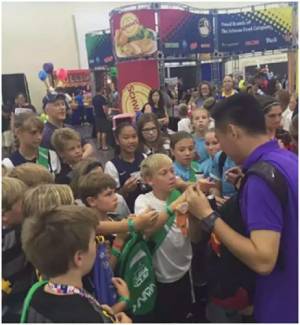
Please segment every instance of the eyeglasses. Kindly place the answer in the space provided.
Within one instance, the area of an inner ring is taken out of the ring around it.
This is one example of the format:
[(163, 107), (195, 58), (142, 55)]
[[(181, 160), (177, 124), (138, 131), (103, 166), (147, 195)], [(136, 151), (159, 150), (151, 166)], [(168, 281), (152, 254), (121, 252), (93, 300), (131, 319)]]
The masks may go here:
[(152, 127), (154, 128), (142, 129), (143, 134), (144, 133), (148, 133), (157, 131), (157, 128), (156, 127)]

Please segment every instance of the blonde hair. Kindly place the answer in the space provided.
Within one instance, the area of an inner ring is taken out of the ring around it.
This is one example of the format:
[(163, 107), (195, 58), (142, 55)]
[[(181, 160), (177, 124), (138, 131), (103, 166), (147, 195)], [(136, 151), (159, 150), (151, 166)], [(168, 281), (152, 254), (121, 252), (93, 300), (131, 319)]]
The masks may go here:
[(80, 134), (76, 131), (70, 128), (65, 127), (67, 128), (60, 128), (55, 130), (51, 138), (51, 142), (56, 151), (60, 153), (64, 152), (66, 145), (69, 141), (79, 141), (80, 143), (81, 139)]
[(192, 123), (193, 121), (194, 115), (196, 112), (200, 112), (201, 111), (206, 113), (209, 119), (210, 115), (209, 112), (206, 108), (202, 107), (197, 107), (196, 109), (192, 110), (191, 119)]
[(73, 194), (71, 189), (68, 185), (52, 184), (43, 184), (36, 187), (29, 189), (25, 194), (23, 201), (23, 210), (24, 218), (30, 217), (35, 215), (39, 215), (49, 210), (57, 207), (63, 205), (70, 205), (74, 204), (74, 199)]
[(37, 115), (31, 112), (25, 112), (15, 116), (14, 125), (15, 129), (19, 129), (29, 131), (36, 127), (40, 132), (42, 132), (44, 127), (44, 124)]
[(49, 184), (54, 183), (54, 176), (44, 167), (38, 164), (32, 163), (24, 163), (12, 169), (8, 174), (8, 176), (22, 180), (28, 187), (33, 187), (42, 184)]
[(2, 178), (2, 213), (11, 210), (13, 205), (23, 198), (24, 194), (27, 189), (28, 188), (24, 182), (18, 179), (12, 178), (7, 176)]
[(140, 169), (142, 178), (149, 177), (153, 177), (155, 173), (167, 164), (172, 164), (172, 161), (170, 157), (164, 154), (156, 153), (158, 154), (153, 154), (148, 157), (144, 160), (142, 162), (140, 166)]

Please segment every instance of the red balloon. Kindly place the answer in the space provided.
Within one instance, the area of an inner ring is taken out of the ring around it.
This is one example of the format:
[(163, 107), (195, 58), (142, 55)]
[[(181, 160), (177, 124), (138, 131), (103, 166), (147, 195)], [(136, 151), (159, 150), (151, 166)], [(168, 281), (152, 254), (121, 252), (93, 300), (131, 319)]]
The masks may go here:
[(56, 73), (58, 79), (62, 81), (65, 81), (67, 79), (68, 75), (68, 74), (67, 70), (66, 70), (62, 68), (61, 68), (57, 70)]

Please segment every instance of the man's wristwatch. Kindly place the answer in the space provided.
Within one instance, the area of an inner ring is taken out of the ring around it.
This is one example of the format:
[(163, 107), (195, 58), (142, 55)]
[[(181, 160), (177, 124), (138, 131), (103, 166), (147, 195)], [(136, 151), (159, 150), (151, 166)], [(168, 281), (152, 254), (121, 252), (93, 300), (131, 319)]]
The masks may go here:
[(214, 210), (211, 214), (206, 217), (202, 219), (201, 220), (201, 226), (206, 232), (211, 233), (213, 230), (216, 219), (220, 217), (219, 213), (215, 211)]

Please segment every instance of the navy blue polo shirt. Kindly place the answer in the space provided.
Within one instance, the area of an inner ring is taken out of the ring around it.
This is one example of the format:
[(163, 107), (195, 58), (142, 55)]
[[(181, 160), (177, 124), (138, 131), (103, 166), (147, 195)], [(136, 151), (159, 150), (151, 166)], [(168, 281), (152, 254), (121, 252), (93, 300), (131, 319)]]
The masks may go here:
[(18, 150), (14, 152), (13, 152), (9, 158), (12, 162), (14, 166), (18, 166), (25, 163), (36, 163), (36, 158), (32, 160), (28, 160), (22, 156)]

